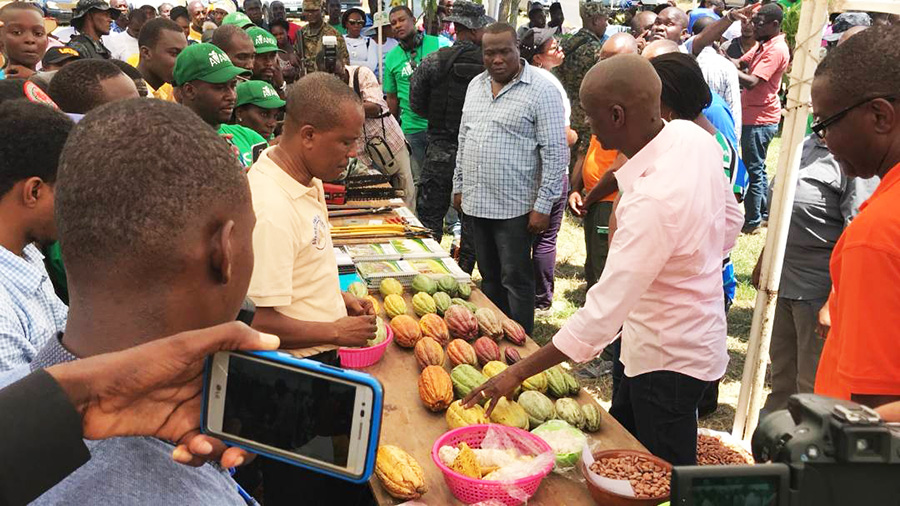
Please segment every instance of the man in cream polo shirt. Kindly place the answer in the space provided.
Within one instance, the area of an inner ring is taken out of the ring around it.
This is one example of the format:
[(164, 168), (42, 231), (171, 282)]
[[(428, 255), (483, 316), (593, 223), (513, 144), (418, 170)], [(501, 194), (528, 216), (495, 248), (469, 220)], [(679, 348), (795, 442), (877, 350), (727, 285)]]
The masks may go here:
[[(360, 346), (373, 337), (376, 331), (374, 309), (369, 302), (340, 291), (337, 264), (333, 253), (322, 181), (336, 179), (355, 154), (356, 139), (363, 126), (364, 114), (361, 102), (354, 92), (333, 75), (316, 73), (305, 77), (289, 89), (287, 100), (284, 130), (280, 143), (264, 151), (248, 173), (257, 224), (253, 234), (255, 265), (248, 294), (257, 307), (253, 328), (280, 336), (284, 348), (295, 349), (294, 355), (309, 356), (332, 350), (337, 346)], [(321, 358), (329, 362), (334, 356)]]

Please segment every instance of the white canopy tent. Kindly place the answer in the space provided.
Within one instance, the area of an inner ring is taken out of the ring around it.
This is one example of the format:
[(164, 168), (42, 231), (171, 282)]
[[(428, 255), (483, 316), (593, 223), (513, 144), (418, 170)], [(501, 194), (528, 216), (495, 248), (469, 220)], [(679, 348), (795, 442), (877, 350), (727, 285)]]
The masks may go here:
[(760, 289), (757, 295), (739, 399), (732, 432), (735, 436), (749, 441), (757, 425), (759, 411), (763, 402), (763, 389), (776, 302), (778, 294), (788, 230), (792, 211), (802, 148), (810, 106), (810, 89), (816, 67), (823, 55), (821, 43), (829, 12), (850, 11), (882, 12), (900, 14), (900, 0), (805, 0), (802, 4), (788, 92), (785, 119), (782, 132), (782, 146), (778, 164), (778, 177), (775, 184), (760, 279)]

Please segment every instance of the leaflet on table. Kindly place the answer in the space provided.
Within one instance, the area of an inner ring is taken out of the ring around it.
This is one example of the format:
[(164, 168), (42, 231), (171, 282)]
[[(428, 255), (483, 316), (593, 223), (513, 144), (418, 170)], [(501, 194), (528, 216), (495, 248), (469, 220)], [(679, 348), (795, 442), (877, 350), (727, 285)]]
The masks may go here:
[(448, 252), (441, 247), (434, 239), (428, 238), (424, 239), (396, 239), (383, 243), (361, 244), (344, 246), (344, 250), (355, 262), (366, 261), (397, 260), (405, 260), (421, 258), (437, 258), (450, 256)]
[(435, 259), (421, 259), (399, 260), (367, 261), (357, 262), (356, 267), (359, 274), (367, 283), (371, 287), (377, 287), (381, 280), (388, 277), (396, 278), (402, 285), (409, 286), (416, 274), (423, 274), (438, 277), (450, 274), (459, 282), (471, 282), (470, 276), (459, 268), (455, 261), (451, 258), (437, 258)]
[(333, 249), (338, 267), (339, 274), (355, 273), (356, 271), (353, 261), (350, 255), (340, 247), (334, 247)]

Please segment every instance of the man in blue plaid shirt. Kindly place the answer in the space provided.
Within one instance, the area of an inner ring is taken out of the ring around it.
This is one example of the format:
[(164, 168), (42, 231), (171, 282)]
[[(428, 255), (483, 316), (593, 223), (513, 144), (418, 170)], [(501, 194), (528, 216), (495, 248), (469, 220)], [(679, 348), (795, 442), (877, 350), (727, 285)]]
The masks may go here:
[(534, 277), (531, 255), (532, 237), (548, 228), (551, 206), (561, 197), (564, 175), (570, 159), (566, 141), (563, 99), (556, 87), (519, 57), (515, 28), (503, 23), (496, 23), (486, 28), (482, 43), (486, 71), (473, 79), (468, 87), (460, 129), (457, 162), (453, 183), (454, 205), (473, 218), (477, 262), (483, 279), (482, 290), (500, 310), (522, 325), (530, 335), (534, 322)]
[(38, 246), (55, 240), (56, 232), (54, 221), (54, 186), (60, 154), (73, 123), (68, 117), (44, 105), (21, 100), (5, 102), (0, 108), (0, 211), (0, 373), (31, 362), (39, 350), (58, 333), (64, 331), (67, 317), (67, 308), (55, 293)]

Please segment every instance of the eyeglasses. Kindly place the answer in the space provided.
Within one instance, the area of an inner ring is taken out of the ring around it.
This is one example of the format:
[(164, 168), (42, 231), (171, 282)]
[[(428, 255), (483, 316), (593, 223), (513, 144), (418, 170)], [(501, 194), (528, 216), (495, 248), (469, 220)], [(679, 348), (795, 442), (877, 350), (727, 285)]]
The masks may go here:
[(896, 97), (895, 95), (882, 95), (873, 97), (867, 98), (859, 102), (847, 107), (823, 120), (814, 123), (810, 128), (815, 135), (820, 139), (824, 139), (826, 135), (826, 129), (841, 120), (850, 112), (854, 109), (863, 105), (873, 100), (882, 99), (886, 100), (890, 102), (894, 102)]
[(365, 25), (365, 21), (363, 20), (349, 20), (348, 19), (347, 24), (357, 26), (361, 26)]

